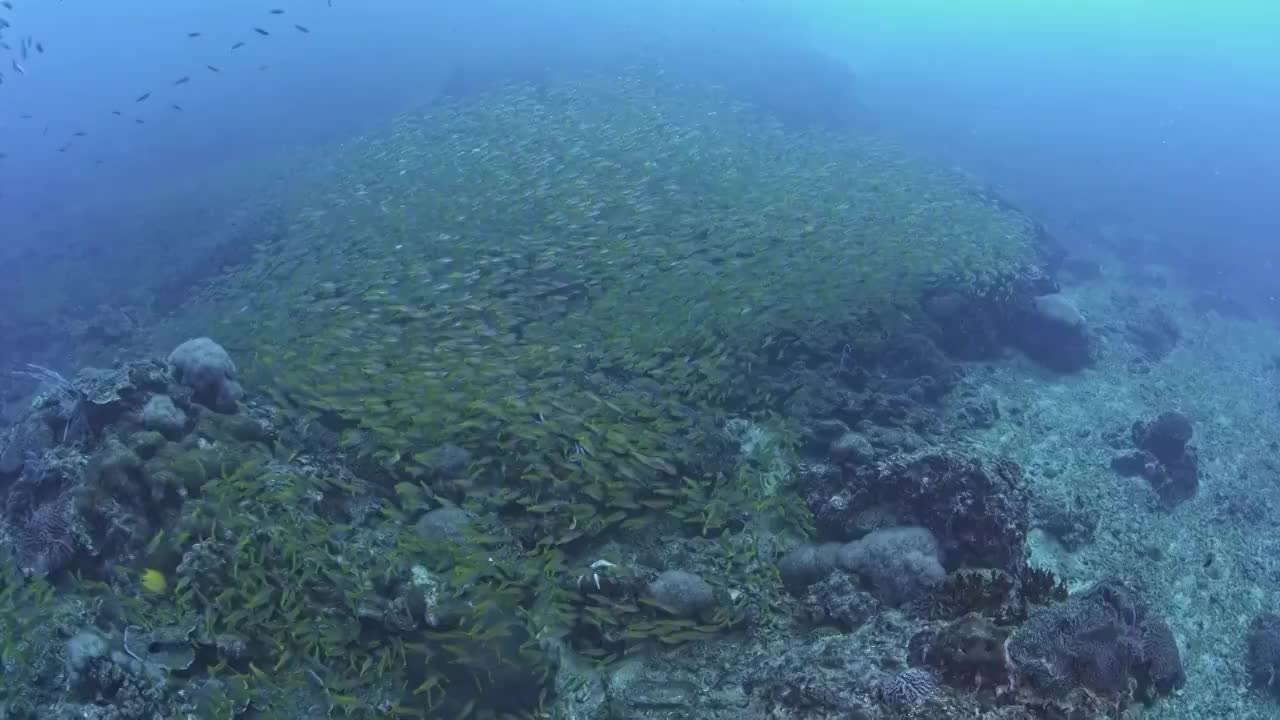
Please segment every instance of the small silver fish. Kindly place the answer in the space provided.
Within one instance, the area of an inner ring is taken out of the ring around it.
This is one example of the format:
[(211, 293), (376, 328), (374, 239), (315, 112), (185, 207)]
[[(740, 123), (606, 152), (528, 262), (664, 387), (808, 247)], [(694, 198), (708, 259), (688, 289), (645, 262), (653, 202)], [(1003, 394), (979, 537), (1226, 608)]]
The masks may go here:
[(16, 59), (11, 59), (12, 69), (20, 75), (25, 75), (25, 70), (22, 65), (19, 64)]

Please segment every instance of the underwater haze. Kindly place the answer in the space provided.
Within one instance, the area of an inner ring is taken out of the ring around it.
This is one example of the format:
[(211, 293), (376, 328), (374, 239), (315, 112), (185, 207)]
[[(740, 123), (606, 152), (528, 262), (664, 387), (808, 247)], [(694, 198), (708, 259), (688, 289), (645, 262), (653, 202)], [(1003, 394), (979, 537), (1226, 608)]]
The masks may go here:
[(1275, 460), (1280, 413), (1280, 242), (1280, 10), (1267, 3), (749, 0), (676, 1), (140, 0), (0, 0), (0, 718), (444, 718), (450, 720), (816, 720), (820, 718), (1270, 718), (1280, 712), (1280, 473)]
[[(792, 114), (876, 122), (1055, 213), (1085, 215), (1106, 226), (1139, 226), (1137, 233), (1159, 235), (1154, 252), (1178, 254), (1187, 263), (1211, 263), (1215, 290), (1248, 283), (1251, 302), (1267, 297), (1265, 276), (1238, 277), (1241, 257), (1265, 251), (1265, 230), (1276, 223), (1262, 200), (1276, 187), (1276, 55), (1270, 47), (1280, 14), (1266, 3), (1237, 2), (1208, 7), (1152, 2), (1048, 4), (1026, 9), (1018, 3), (749, 2), (633, 3), (304, 3), (272, 17), (270, 4), (238, 0), (215, 7), (26, 2), (9, 11), (9, 45), (34, 37), (50, 49), (6, 69), (0, 199), (14, 245), (41, 245), (45, 236), (94, 236), (76, 224), (112, 214), (106, 209), (160, 194), (167, 212), (199, 213), (252, 192), (244, 182), (288, 179), (290, 159), (359, 133), (395, 112), (429, 101), (447, 87), (642, 59), (707, 68), (717, 81), (733, 83)], [(853, 92), (829, 63), (854, 75), (858, 113), (844, 106)], [(142, 106), (133, 100), (150, 91), (156, 95)], [(274, 168), (235, 172), (254, 163)]]

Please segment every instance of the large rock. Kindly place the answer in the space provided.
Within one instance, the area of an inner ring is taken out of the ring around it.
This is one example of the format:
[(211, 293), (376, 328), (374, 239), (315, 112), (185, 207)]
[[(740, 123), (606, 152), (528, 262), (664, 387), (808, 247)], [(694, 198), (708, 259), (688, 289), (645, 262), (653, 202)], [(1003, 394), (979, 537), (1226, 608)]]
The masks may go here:
[(1088, 366), (1092, 361), (1092, 343), (1088, 327), (1084, 317), (1073, 304), (1057, 293), (1037, 297), (1013, 311), (1007, 329), (1009, 342), (1034, 361), (1057, 372), (1073, 372)]
[(168, 357), (176, 381), (192, 389), (196, 401), (218, 412), (234, 413), (243, 394), (242, 389), (236, 380), (237, 368), (225, 349), (208, 337), (200, 337), (183, 342)]
[(1130, 695), (1145, 703), (1170, 694), (1184, 686), (1186, 678), (1177, 644), (1167, 623), (1153, 611), (1145, 601), (1125, 585), (1113, 580), (1103, 580), (1086, 592), (1072, 597), (1066, 602), (1039, 610), (1012, 633), (1005, 647), (1009, 667), (1019, 674), (1018, 686), (1051, 697), (1064, 695), (1074, 688), (1083, 687), (1099, 695)]
[(714, 591), (711, 585), (697, 575), (679, 570), (667, 570), (660, 574), (649, 587), (649, 592), (654, 600), (670, 612), (680, 617), (693, 617), (714, 605)]
[(1160, 496), (1163, 506), (1171, 507), (1195, 496), (1198, 488), (1198, 456), (1194, 447), (1188, 444), (1194, 433), (1191, 421), (1179, 411), (1163, 412), (1150, 422), (1136, 422), (1131, 431), (1136, 450), (1114, 457), (1111, 464), (1115, 471), (1126, 476), (1144, 476)]
[(804, 496), (814, 516), (820, 538), (827, 540), (847, 540), (860, 538), (876, 528), (867, 524), (877, 518), (894, 518), (897, 524), (918, 526), (929, 530), (937, 542), (948, 571), (959, 567), (998, 568), (1018, 578), (1026, 566), (1027, 551), (1025, 543), (1029, 520), (1029, 500), (1025, 481), (1017, 464), (1004, 458), (969, 457), (955, 452), (926, 450), (859, 467), (841, 466), (805, 480)]

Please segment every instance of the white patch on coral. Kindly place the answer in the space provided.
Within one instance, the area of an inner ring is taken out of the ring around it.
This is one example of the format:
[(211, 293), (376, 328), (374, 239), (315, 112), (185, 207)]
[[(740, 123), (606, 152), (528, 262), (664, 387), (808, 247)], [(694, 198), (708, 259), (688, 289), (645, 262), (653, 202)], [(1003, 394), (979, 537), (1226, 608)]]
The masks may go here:
[(416, 587), (430, 586), (435, 584), (432, 574), (424, 566), (418, 565), (414, 565), (411, 570), (412, 577), (411, 582)]
[(739, 467), (740, 477), (744, 471), (758, 475), (760, 492), (766, 497), (775, 496), (781, 488), (787, 485), (792, 479), (792, 463), (789, 454), (778, 437), (767, 429), (746, 419), (734, 418), (726, 422), (725, 429), (726, 435), (738, 443), (741, 457), (741, 462)]

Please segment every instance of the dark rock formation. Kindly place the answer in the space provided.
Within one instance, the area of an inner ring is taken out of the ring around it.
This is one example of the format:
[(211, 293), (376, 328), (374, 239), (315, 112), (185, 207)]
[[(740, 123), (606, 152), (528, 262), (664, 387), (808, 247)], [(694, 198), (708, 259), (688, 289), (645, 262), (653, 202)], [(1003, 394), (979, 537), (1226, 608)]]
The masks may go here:
[(1107, 580), (1059, 605), (1041, 609), (1009, 637), (1008, 661), (1018, 674), (1019, 684), (1050, 697), (1060, 697), (1079, 687), (1104, 695), (1124, 696), (1148, 703), (1183, 686), (1185, 679), (1178, 648), (1168, 625), (1151, 611), (1142, 599), (1119, 581)]
[(1033, 298), (1012, 311), (1006, 333), (1007, 341), (1037, 363), (1054, 371), (1066, 373), (1080, 370), (1092, 363), (1092, 344), (1086, 320), (1069, 301), (1055, 293)]
[(1138, 349), (1146, 359), (1154, 362), (1162, 360), (1175, 348), (1181, 337), (1180, 331), (1176, 323), (1162, 308), (1152, 308), (1125, 323), (1125, 334), (1130, 343)]
[(836, 627), (845, 632), (850, 632), (860, 627), (878, 612), (882, 610), (882, 606), (869, 594), (861, 591), (857, 579), (845, 572), (833, 572), (824, 579), (811, 585), (800, 599), (799, 612), (802, 620), (810, 626), (827, 625)]
[(945, 625), (932, 627), (913, 635), (908, 647), (911, 664), (931, 669), (950, 686), (966, 691), (990, 692), (993, 696), (1035, 710), (1034, 717), (1094, 717), (1106, 707), (1111, 714), (1134, 702), (1149, 704), (1186, 684), (1179, 651), (1169, 626), (1128, 587), (1110, 579), (1060, 604), (1040, 609), (1015, 628), (1003, 627), (974, 612)]
[(934, 293), (923, 300), (924, 311), (936, 324), (939, 330), (939, 343), (941, 348), (951, 356), (964, 360), (977, 360), (990, 359), (998, 356), (1002, 348), (1001, 333), (1001, 315), (996, 304), (965, 296), (957, 291)]
[(1246, 666), (1251, 686), (1256, 690), (1276, 699), (1280, 699), (1280, 616), (1273, 613), (1262, 613), (1252, 620), (1246, 639)]
[(1171, 507), (1194, 496), (1199, 484), (1197, 455), (1194, 448), (1188, 444), (1193, 436), (1193, 428), (1189, 419), (1179, 411), (1164, 412), (1149, 422), (1135, 422), (1131, 431), (1132, 440), (1137, 449), (1114, 457), (1111, 464), (1116, 473), (1127, 476), (1142, 476), (1149, 481), (1166, 507)]
[(930, 530), (940, 543), (946, 568), (952, 570), (962, 566), (999, 568), (1019, 577), (1026, 564), (1025, 538), (1028, 527), (1028, 496), (1020, 468), (1010, 460), (980, 460), (952, 452), (922, 451), (861, 468), (838, 468), (810, 480), (804, 492), (822, 538), (845, 540), (866, 534), (866, 513), (879, 513), (895, 519), (897, 525), (917, 525)]
[(969, 614), (945, 626), (920, 632), (910, 640), (909, 653), (912, 663), (933, 669), (951, 686), (968, 689), (992, 689), (1012, 687), (1013, 679), (1005, 648), (1009, 637), (1009, 630), (995, 625), (991, 620), (976, 614)]

